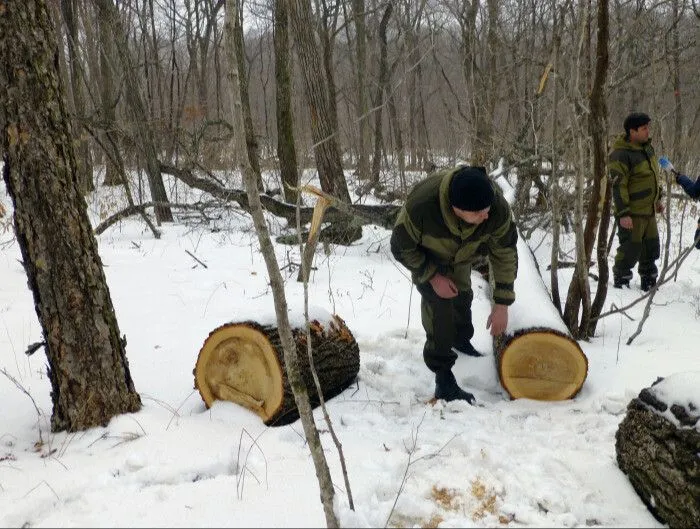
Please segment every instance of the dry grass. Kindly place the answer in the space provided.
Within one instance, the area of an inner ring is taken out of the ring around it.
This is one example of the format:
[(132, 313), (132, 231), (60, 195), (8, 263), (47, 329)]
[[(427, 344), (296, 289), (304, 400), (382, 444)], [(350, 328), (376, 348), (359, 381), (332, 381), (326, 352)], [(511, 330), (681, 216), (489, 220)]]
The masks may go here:
[(472, 512), (472, 519), (476, 520), (484, 518), (488, 514), (496, 515), (497, 506), (497, 495), (487, 489), (487, 487), (479, 480), (477, 479), (472, 482), (471, 493), (478, 501), (478, 505)]
[(431, 492), (431, 496), (434, 501), (443, 508), (447, 510), (457, 510), (461, 503), (458, 491), (434, 485)]

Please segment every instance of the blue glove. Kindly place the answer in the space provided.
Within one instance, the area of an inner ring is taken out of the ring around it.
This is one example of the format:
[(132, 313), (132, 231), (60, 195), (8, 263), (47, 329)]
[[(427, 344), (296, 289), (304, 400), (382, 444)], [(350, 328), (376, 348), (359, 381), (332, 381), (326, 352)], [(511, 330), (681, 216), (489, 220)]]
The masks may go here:
[(659, 163), (662, 169), (671, 171), (673, 170), (673, 166), (672, 164), (667, 157), (663, 156), (659, 158)]

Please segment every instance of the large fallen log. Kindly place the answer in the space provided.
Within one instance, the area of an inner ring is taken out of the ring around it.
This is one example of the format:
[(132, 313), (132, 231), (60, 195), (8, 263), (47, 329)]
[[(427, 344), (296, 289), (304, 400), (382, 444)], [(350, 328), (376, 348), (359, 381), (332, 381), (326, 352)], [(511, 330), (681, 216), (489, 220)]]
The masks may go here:
[[(257, 413), (269, 427), (288, 424), (298, 419), (299, 414), (286, 373), (283, 350), (277, 327), (270, 325), (263, 325), (253, 321), (230, 322), (213, 330), (206, 339), (199, 353), (194, 370), (195, 385), (208, 408), (218, 399), (237, 403)], [(318, 376), (324, 400), (329, 400), (351, 385), (359, 371), (359, 346), (343, 320), (334, 314), (328, 322), (311, 321), (310, 331), (313, 363)], [(304, 328), (294, 328), (293, 333), (301, 369), (312, 406), (317, 407), (320, 402), (310, 367), (307, 349), (307, 334)]]
[(650, 387), (644, 389), (628, 404), (626, 416), (621, 422), (616, 433), (616, 451), (618, 466), (628, 477), (636, 492), (654, 516), (671, 527), (700, 527), (700, 372), (675, 374), (658, 380)]
[[(565, 400), (574, 397), (582, 387), (588, 373), (588, 361), (577, 341), (572, 338), (561, 316), (553, 304), (539, 271), (537, 263), (526, 241), (521, 235), (518, 241), (518, 274), (514, 287), (517, 300), (509, 307), (509, 322), (505, 333), (494, 339), (494, 356), (500, 383), (512, 399), (527, 398), (538, 400)], [(502, 188), (507, 199), (512, 199), (513, 190), (504, 179), (496, 180)]]

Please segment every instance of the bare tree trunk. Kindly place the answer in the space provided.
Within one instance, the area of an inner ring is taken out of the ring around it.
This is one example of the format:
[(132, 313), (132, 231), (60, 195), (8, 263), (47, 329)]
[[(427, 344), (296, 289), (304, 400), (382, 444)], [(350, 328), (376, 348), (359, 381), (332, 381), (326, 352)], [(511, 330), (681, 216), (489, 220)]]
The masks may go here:
[(70, 123), (67, 118), (63, 87), (55, 63), (57, 49), (45, 0), (4, 0), (0, 24), (0, 143), (4, 152), (4, 179), (13, 202), (15, 228), (38, 318), (42, 328), (52, 390), (53, 411), (51, 425), (53, 431), (76, 431), (106, 424), (115, 415), (139, 411), (142, 403), (132, 381), (125, 352), (125, 341), (120, 336), (117, 321), (83, 197), (80, 191)]
[(318, 74), (322, 71), (319, 49), (313, 30), (317, 25), (313, 22), (309, 0), (291, 0), (289, 5), (292, 24), (294, 29), (305, 87), (305, 93), (310, 112), (315, 157), (322, 190), (350, 204), (350, 197), (343, 171), (337, 135), (337, 128), (333, 127), (333, 119), (330, 112), (329, 99), (331, 95), (323, 76)]
[(290, 72), (290, 42), (288, 29), (289, 25), (288, 0), (275, 0), (274, 25), (274, 33), (276, 96), (277, 148), (277, 152), (285, 200), (290, 203), (297, 203), (299, 178), (294, 133), (294, 120), (292, 110), (292, 82)]
[[(336, 85), (335, 78), (334, 57), (335, 37), (338, 21), (340, 2), (331, 2), (324, 1), (314, 4), (317, 6), (320, 20), (315, 24), (308, 28), (313, 36), (313, 27), (318, 27), (322, 50), (322, 59), (328, 96), (328, 117), (332, 130), (339, 131), (337, 106), (336, 97)], [(292, 10), (295, 7), (290, 6)]]
[[(286, 370), (316, 471), (321, 493), (321, 498), (328, 527), (338, 527), (339, 523), (333, 509), (334, 490), (329, 468), (325, 456), (319, 433), (315, 425), (308, 392), (302, 376), (296, 350), (296, 345), (289, 320), (283, 280), (281, 276), (263, 213), (255, 175), (246, 156), (239, 156), (238, 165), (243, 174), (248, 196), (252, 209), (252, 215), (261, 250), (266, 263), (272, 289), (279, 334), (281, 339)], [(237, 17), (235, 0), (226, 0), (224, 40), (228, 66), (227, 77), (232, 104), (233, 120), (235, 132), (234, 136), (239, 145), (238, 152), (245, 153), (245, 129), (241, 104), (236, 55), (234, 24)]]
[[(581, 337), (588, 338), (595, 333), (597, 322), (607, 295), (609, 274), (608, 265), (607, 242), (610, 217), (610, 197), (607, 173), (607, 121), (606, 88), (609, 59), (608, 47), (609, 29), (608, 0), (597, 0), (597, 35), (595, 73), (590, 98), (590, 108), (589, 131), (592, 139), (594, 183), (592, 197), (587, 214), (598, 222), (597, 245), (597, 257), (599, 276), (597, 288), (588, 319), (582, 319), (579, 329)], [(595, 229), (595, 224), (591, 229)]]
[(92, 161), (87, 136), (83, 129), (83, 125), (87, 109), (84, 95), (83, 86), (85, 79), (82, 66), (83, 62), (79, 50), (78, 16), (76, 12), (76, 0), (62, 0), (61, 5), (61, 10), (67, 33), (67, 46), (69, 59), (72, 100), (71, 108), (75, 114), (73, 120), (74, 124), (73, 129), (76, 136), (76, 157), (79, 182), (84, 194), (94, 190), (94, 185), (92, 171)]
[[(601, 188), (600, 175), (594, 176), (593, 183), (592, 199), (588, 206), (586, 215), (583, 214), (583, 194), (585, 183), (585, 176), (588, 172), (588, 150), (583, 138), (587, 136), (583, 128), (578, 134), (577, 142), (578, 150), (578, 157), (575, 216), (576, 246), (576, 264), (573, 276), (568, 291), (566, 304), (564, 310), (564, 319), (570, 331), (574, 337), (578, 338), (587, 332), (590, 315), (590, 287), (588, 281), (588, 268), (597, 229), (598, 221)], [(579, 42), (579, 64), (588, 57), (585, 49), (589, 47), (590, 30), (589, 25), (588, 3), (583, 1), (582, 26)], [(586, 110), (584, 100), (578, 95), (574, 100), (575, 109), (577, 114), (583, 114)], [(587, 82), (581, 75), (581, 68), (578, 68), (579, 74), (574, 86), (585, 89)], [(580, 322), (586, 322), (586, 327), (580, 327), (579, 316), (579, 307), (583, 310)], [(585, 221), (585, 228), (581, 229)]]
[(358, 104), (356, 113), (359, 133), (357, 174), (359, 179), (365, 180), (370, 177), (369, 165), (370, 135), (368, 108), (366, 90), (366, 73), (367, 69), (366, 48), (367, 38), (365, 16), (365, 0), (352, 0), (353, 17), (355, 29), (357, 65), (357, 90)]
[(122, 179), (125, 172), (125, 165), (117, 166), (118, 162), (123, 164), (123, 157), (117, 152), (122, 144), (122, 132), (116, 120), (116, 106), (119, 98), (114, 88), (114, 82), (116, 63), (114, 51), (114, 43), (106, 20), (102, 17), (96, 15), (96, 32), (93, 27), (87, 8), (83, 14), (84, 27), (86, 32), (86, 40), (91, 49), (96, 49), (96, 53), (90, 53), (91, 59), (91, 68), (97, 81), (98, 99), (97, 113), (99, 125), (99, 143), (104, 151), (103, 157), (104, 161), (105, 175), (102, 183), (106, 186), (114, 186), (122, 184)]
[(239, 9), (234, 28), (235, 36), (236, 52), (238, 63), (241, 99), (245, 127), (246, 139), (246, 149), (247, 155), (250, 161), (250, 165), (256, 176), (256, 180), (259, 191), (264, 191), (259, 160), (259, 147), (252, 119), (248, 89), (248, 83), (245, 62), (245, 47), (242, 15), (242, 10)]
[(553, 26), (554, 30), (553, 39), (552, 68), (555, 76), (552, 82), (552, 129), (551, 162), (552, 172), (550, 178), (550, 195), (552, 214), (552, 245), (551, 254), (550, 285), (552, 301), (558, 313), (562, 314), (561, 298), (559, 288), (558, 268), (560, 245), (560, 232), (561, 202), (559, 190), (559, 163), (558, 150), (559, 146), (558, 135), (558, 123), (559, 115), (557, 111), (558, 105), (558, 84), (556, 76), (558, 76), (559, 56), (561, 40), (561, 30), (560, 24), (562, 17), (557, 17), (557, 9), (556, 0), (552, 0)]
[(378, 32), (380, 51), (379, 76), (375, 96), (373, 103), (375, 116), (374, 133), (374, 151), (372, 159), (371, 182), (375, 186), (379, 183), (379, 179), (381, 160), (381, 151), (383, 144), (383, 134), (382, 129), (384, 100), (382, 95), (389, 91), (388, 78), (387, 47), (387, 27), (393, 9), (393, 5), (390, 1), (386, 6), (380, 23)]
[(173, 218), (171, 209), (167, 205), (168, 199), (161, 173), (152, 129), (149, 123), (143, 120), (147, 115), (141, 92), (141, 86), (137, 77), (129, 49), (126, 34), (118, 12), (111, 0), (93, 0), (98, 9), (98, 16), (103, 18), (110, 27), (116, 46), (116, 50), (124, 75), (126, 101), (133, 123), (133, 133), (145, 159), (146, 171), (152, 200), (160, 204), (154, 207), (157, 222), (171, 222)]

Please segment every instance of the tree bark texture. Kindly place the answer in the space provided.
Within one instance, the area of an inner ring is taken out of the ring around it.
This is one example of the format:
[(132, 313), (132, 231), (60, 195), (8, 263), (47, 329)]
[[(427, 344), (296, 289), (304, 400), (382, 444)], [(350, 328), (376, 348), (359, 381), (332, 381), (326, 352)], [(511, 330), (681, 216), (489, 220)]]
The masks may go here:
[(121, 340), (116, 317), (79, 183), (71, 130), (67, 119), (64, 94), (56, 64), (57, 50), (46, 5), (43, 0), (3, 0), (0, 5), (0, 137), (5, 162), (3, 176), (14, 205), (15, 230), (45, 343), (53, 407), (51, 426), (53, 431), (76, 431), (106, 424), (116, 414), (139, 411), (141, 403), (132, 381), (125, 352), (125, 340)]
[[(217, 400), (226, 400), (238, 403), (260, 415), (267, 426), (281, 426), (297, 421), (299, 415), (285, 366), (285, 360), (279, 332), (276, 327), (249, 321), (226, 323), (212, 331), (201, 348), (195, 368), (195, 384), (208, 408)], [(342, 319), (336, 316), (326, 328), (317, 321), (311, 322), (311, 344), (314, 366), (318, 374), (324, 400), (329, 400), (343, 391), (355, 380), (360, 368), (359, 346)], [(307, 337), (305, 328), (294, 328), (292, 332), (302, 375), (312, 407), (317, 407), (320, 402), (313, 378), (307, 353)], [(257, 351), (261, 349), (271, 350), (273, 354), (268, 357)]]
[[(699, 412), (700, 403), (691, 403), (688, 408), (677, 404), (669, 405), (658, 398), (652, 391), (653, 387), (643, 389), (638, 396), (629, 403), (626, 416), (621, 422), (616, 433), (616, 446), (617, 462), (620, 468), (628, 477), (635, 490), (650, 511), (657, 519), (673, 528), (700, 526), (700, 450)], [(661, 414), (669, 412), (677, 419), (679, 427)]]
[(289, 19), (287, 4), (288, 0), (275, 0), (274, 9), (275, 22), (274, 27), (274, 49), (276, 98), (277, 152), (285, 200), (289, 203), (297, 203), (299, 177), (294, 135), (294, 122), (292, 110), (292, 83), (290, 69), (290, 58)]
[(239, 6), (238, 15), (234, 21), (234, 28), (236, 51), (236, 55), (238, 63), (240, 91), (246, 138), (246, 150), (249, 162), (252, 169), (255, 174), (258, 187), (260, 191), (264, 191), (264, 186), (262, 178), (259, 160), (259, 148), (251, 113), (248, 85), (246, 64), (244, 32), (243, 28), (242, 11)]
[(588, 241), (589, 222), (591, 235), (591, 247), (586, 246), (586, 258), (590, 260), (592, 253), (592, 243), (596, 238), (591, 234), (597, 231), (597, 259), (599, 270), (599, 279), (595, 296), (587, 320), (582, 319), (579, 329), (579, 337), (588, 338), (594, 334), (597, 322), (607, 295), (609, 272), (607, 264), (607, 238), (610, 219), (610, 197), (607, 173), (607, 115), (606, 94), (607, 74), (609, 62), (608, 44), (609, 32), (609, 19), (608, 0), (597, 0), (597, 38), (595, 72), (590, 98), (589, 132), (592, 140), (593, 168), (593, 190), (587, 213), (586, 231), (584, 237)]
[(375, 115), (374, 128), (374, 143), (371, 172), (371, 182), (375, 185), (379, 184), (380, 167), (383, 142), (382, 120), (384, 101), (384, 92), (389, 92), (389, 72), (387, 58), (387, 28), (393, 9), (393, 3), (387, 3), (378, 30), (378, 36), (380, 49), (379, 72), (377, 86), (373, 103)]
[(337, 134), (338, 130), (334, 127), (328, 99), (334, 95), (328, 90), (328, 85), (321, 74), (322, 70), (318, 43), (313, 32), (316, 25), (313, 20), (309, 0), (291, 0), (289, 3), (291, 19), (295, 34), (299, 60), (305, 85), (305, 94), (309, 108), (316, 163), (322, 190), (348, 203), (351, 201), (343, 171)]

